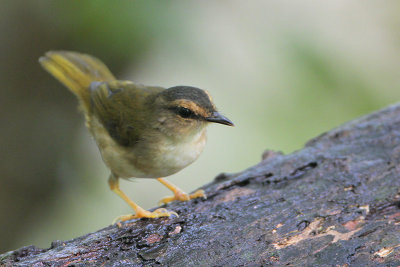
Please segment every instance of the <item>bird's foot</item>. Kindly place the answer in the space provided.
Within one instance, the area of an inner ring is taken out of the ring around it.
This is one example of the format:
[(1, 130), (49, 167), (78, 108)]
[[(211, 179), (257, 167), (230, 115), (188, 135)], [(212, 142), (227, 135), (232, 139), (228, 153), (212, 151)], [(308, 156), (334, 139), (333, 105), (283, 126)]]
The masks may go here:
[(204, 190), (200, 189), (201, 190), (198, 190), (192, 194), (190, 194), (190, 195), (182, 191), (178, 190), (174, 192), (174, 196), (166, 197), (160, 200), (159, 203), (160, 205), (169, 203), (170, 202), (177, 200), (180, 201), (186, 201), (197, 198), (201, 198), (199, 197), (206, 199), (206, 196)]
[(133, 219), (146, 218), (154, 218), (165, 217), (169, 217), (173, 215), (177, 217), (179, 217), (179, 216), (176, 212), (172, 211), (167, 211), (169, 210), (162, 208), (160, 208), (152, 212), (145, 210), (140, 210), (135, 214), (123, 215), (118, 217), (114, 220), (113, 224), (117, 222), (117, 226), (121, 227), (121, 222), (125, 222), (125, 221)]

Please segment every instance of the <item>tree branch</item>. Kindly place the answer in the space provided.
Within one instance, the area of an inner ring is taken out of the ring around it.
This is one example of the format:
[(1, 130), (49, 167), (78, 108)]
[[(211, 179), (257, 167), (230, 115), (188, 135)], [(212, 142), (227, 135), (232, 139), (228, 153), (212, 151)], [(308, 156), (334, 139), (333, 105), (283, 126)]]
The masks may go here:
[(85, 265), (125, 265), (140, 266), (144, 265), (193, 266), (293, 265), (313, 266), (317, 265), (394, 266), (400, 265), (400, 116), (400, 103), (339, 127), (308, 142), (304, 149), (289, 155), (268, 151), (260, 163), (240, 173), (219, 175), (213, 182), (203, 187), (208, 196), (207, 200), (194, 199), (188, 202), (170, 203), (167, 208), (176, 211), (180, 218), (143, 219), (130, 221), (119, 228), (114, 225), (69, 241), (54, 241), (49, 249), (41, 249), (31, 246), (0, 255), (0, 265), (10, 266)]

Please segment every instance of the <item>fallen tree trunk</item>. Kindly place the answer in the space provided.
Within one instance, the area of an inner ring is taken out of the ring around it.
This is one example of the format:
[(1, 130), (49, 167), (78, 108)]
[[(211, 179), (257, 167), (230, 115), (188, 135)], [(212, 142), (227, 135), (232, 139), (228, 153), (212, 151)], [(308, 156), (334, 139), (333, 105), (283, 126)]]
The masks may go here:
[(400, 103), (346, 124), (308, 142), (304, 149), (288, 155), (267, 151), (259, 164), (237, 174), (221, 174), (211, 183), (203, 187), (208, 196), (207, 200), (197, 200), (170, 203), (167, 208), (175, 211), (181, 216), (177, 218), (143, 219), (126, 222), (119, 228), (114, 225), (69, 241), (54, 241), (49, 249), (41, 249), (30, 246), (0, 255), (0, 265), (10, 266), (87, 265), (140, 266), (144, 265), (193, 266), (246, 266), (262, 265), (347, 266), (400, 266)]

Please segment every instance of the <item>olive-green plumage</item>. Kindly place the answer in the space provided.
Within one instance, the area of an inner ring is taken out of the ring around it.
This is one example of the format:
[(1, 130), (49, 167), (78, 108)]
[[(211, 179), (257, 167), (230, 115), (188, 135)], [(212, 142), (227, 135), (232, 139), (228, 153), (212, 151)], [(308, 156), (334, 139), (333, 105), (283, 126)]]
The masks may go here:
[[(118, 178), (142, 177), (153, 178), (168, 176), (180, 170), (193, 162), (201, 153), (206, 142), (206, 125), (210, 122), (233, 125), (230, 120), (218, 113), (208, 93), (198, 88), (187, 86), (176, 86), (168, 89), (152, 86), (146, 86), (128, 81), (118, 81), (105, 65), (100, 60), (89, 55), (66, 51), (50, 51), (38, 60), (42, 66), (76, 95), (86, 119), (86, 123), (98, 146), (104, 162), (111, 169), (111, 175), (109, 181), (111, 189), (124, 199), (137, 213), (135, 217), (151, 217), (168, 216), (172, 213), (162, 211), (153, 213), (146, 212), (129, 199), (118, 187)], [(167, 200), (187, 200), (195, 197), (204, 196), (204, 192), (198, 192), (190, 196), (184, 193), (164, 180), (157, 179), (173, 191), (176, 196)]]
[(137, 142), (140, 137), (140, 129), (145, 129), (149, 119), (148, 115), (153, 108), (152, 103), (156, 95), (164, 89), (159, 87), (147, 87), (124, 81), (112, 81), (110, 82), (92, 83), (90, 87), (91, 111), (96, 117), (98, 117), (111, 136), (115, 140), (122, 146), (132, 146)]

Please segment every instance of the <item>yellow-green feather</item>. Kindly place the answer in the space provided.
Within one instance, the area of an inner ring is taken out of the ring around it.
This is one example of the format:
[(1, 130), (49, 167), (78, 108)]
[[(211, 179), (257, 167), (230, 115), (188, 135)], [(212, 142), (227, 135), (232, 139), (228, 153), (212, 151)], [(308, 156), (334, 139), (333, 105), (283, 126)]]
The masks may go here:
[(40, 64), (51, 74), (69, 89), (77, 96), (82, 107), (85, 112), (89, 112), (90, 108), (90, 98), (89, 85), (94, 81), (110, 81), (115, 80), (115, 77), (105, 65), (105, 64), (98, 59), (89, 55), (75, 52), (65, 51), (49, 51), (44, 56), (39, 59)]

